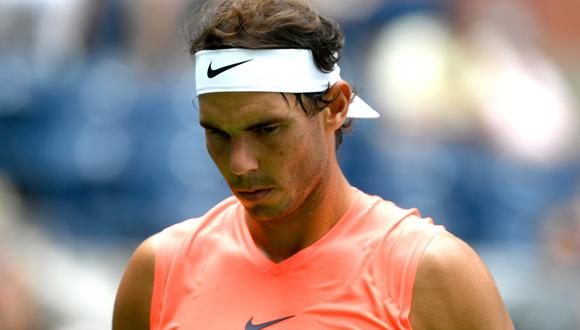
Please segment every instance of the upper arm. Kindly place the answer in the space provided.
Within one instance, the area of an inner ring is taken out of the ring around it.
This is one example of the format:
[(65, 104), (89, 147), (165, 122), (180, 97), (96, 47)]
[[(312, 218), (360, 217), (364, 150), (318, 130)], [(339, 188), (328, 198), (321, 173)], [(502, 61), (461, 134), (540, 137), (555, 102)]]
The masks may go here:
[(135, 251), (129, 262), (119, 286), (115, 302), (113, 317), (113, 330), (146, 330), (150, 329), (150, 325), (149, 319), (155, 267), (155, 255), (157, 243), (157, 236), (152, 236), (143, 242)]
[(414, 329), (513, 329), (512, 323), (493, 279), (486, 267), (474, 251), (465, 243), (449, 233), (443, 233), (436, 236), (427, 248), (419, 265), (415, 281), (410, 316), (410, 321)]

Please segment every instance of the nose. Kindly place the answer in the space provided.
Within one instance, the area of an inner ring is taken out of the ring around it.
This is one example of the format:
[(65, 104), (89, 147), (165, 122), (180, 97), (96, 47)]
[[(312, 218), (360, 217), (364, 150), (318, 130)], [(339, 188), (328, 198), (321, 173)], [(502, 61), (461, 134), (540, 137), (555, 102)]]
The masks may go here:
[(256, 170), (258, 169), (259, 165), (258, 161), (254, 154), (255, 152), (252, 147), (252, 145), (242, 139), (234, 141), (232, 140), (231, 146), (230, 165), (230, 169), (233, 174), (240, 176)]

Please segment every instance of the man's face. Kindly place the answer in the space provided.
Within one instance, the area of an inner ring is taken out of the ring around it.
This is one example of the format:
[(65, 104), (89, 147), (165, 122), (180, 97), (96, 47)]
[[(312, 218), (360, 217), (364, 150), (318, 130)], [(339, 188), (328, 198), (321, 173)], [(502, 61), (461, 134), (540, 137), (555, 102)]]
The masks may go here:
[(300, 212), (311, 194), (322, 186), (329, 160), (329, 145), (332, 151), (333, 144), (322, 124), (319, 116), (307, 117), (292, 95), (287, 95), (288, 103), (280, 93), (211, 93), (200, 96), (200, 123), (205, 128), (206, 144), (210, 155), (233, 192), (253, 218), (261, 221), (278, 219)]

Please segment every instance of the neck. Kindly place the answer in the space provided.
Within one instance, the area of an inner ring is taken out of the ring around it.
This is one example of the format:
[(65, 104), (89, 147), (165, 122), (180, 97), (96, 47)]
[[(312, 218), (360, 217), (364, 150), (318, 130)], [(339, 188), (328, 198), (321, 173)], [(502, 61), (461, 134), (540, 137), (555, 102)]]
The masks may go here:
[(341, 218), (346, 212), (354, 200), (355, 194), (352, 188), (336, 164), (336, 169), (328, 171), (329, 175), (325, 177), (306, 199), (300, 209), (288, 216), (274, 221), (257, 221), (253, 219), (246, 213), (247, 223), (251, 234), (257, 246), (274, 262), (280, 262), (314, 243), (326, 234)]

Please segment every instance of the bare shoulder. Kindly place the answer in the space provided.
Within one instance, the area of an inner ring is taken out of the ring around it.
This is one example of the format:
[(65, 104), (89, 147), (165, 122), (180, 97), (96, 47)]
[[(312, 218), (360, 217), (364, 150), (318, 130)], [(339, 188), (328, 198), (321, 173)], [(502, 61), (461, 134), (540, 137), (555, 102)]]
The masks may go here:
[(158, 242), (158, 235), (154, 235), (141, 243), (132, 255), (119, 286), (115, 302), (113, 318), (113, 330), (120, 330), (129, 329), (134, 330), (149, 329), (149, 319), (155, 267), (155, 258)]
[(414, 285), (410, 319), (413, 329), (513, 329), (512, 323), (493, 279), (487, 268), (473, 249), (463, 241), (449, 233), (445, 232), (435, 236), (427, 248), (419, 265)]

